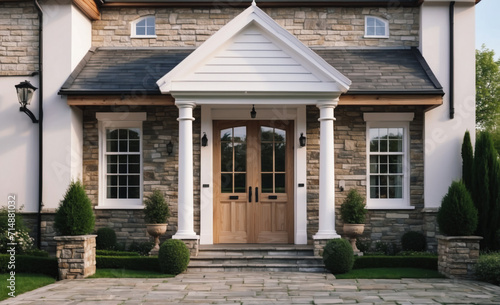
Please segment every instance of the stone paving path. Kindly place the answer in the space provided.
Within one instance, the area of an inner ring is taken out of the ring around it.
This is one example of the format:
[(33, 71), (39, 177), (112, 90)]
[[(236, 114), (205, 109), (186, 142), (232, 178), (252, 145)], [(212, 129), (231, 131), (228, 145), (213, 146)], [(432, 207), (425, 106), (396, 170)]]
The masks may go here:
[(100, 279), (66, 280), (58, 282), (4, 301), (0, 305), (85, 305), (89, 304), (106, 305), (128, 305), (145, 304), (149, 305), (184, 304), (261, 304), (374, 304), (378, 305), (393, 304), (403, 305), (418, 304), (500, 304), (500, 287), (481, 282), (440, 279), (367, 280), (336, 280), (331, 274), (291, 273), (252, 272), (250, 273), (222, 273), (200, 274), (191, 273), (180, 275), (175, 278), (155, 279)]

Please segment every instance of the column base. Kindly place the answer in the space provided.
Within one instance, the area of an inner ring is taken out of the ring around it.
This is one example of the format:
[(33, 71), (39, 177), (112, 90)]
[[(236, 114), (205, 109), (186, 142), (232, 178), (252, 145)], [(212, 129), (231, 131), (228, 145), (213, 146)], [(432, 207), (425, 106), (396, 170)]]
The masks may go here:
[(316, 233), (313, 237), (314, 240), (328, 240), (332, 239), (341, 238), (341, 236), (334, 231), (332, 232), (320, 232)]
[(193, 235), (185, 235), (177, 234), (173, 236), (172, 235), (172, 239), (177, 239), (181, 240), (185, 243), (188, 248), (190, 252), (190, 256), (194, 257), (198, 256), (199, 248), (199, 240), (200, 240), (199, 236), (195, 234)]

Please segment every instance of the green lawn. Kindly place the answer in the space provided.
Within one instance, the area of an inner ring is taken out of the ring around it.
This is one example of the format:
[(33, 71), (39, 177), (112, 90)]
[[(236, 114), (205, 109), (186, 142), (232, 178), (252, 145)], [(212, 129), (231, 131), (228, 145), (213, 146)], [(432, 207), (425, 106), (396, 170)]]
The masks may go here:
[[(21, 273), (15, 274), (15, 297), (25, 292), (27, 292), (55, 282), (56, 280), (49, 276), (41, 274)], [(0, 281), (3, 285), (0, 285), (0, 301), (11, 297), (7, 294), (12, 291), (6, 287), (10, 285), (8, 279), (10, 278), (10, 274), (0, 274)]]
[(174, 277), (174, 275), (164, 274), (159, 272), (149, 271), (132, 270), (124, 269), (110, 269), (105, 268), (101, 269), (97, 269), (95, 274), (88, 278), (167, 278)]
[(409, 268), (366, 268), (364, 269), (354, 269), (347, 273), (343, 274), (337, 274), (334, 276), (338, 279), (390, 279), (413, 278), (445, 278), (438, 271), (425, 269)]

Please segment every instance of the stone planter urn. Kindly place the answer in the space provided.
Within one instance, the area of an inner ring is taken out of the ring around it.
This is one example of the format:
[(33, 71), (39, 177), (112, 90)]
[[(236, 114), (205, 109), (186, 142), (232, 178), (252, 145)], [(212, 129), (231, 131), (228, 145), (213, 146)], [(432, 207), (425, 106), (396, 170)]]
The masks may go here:
[(349, 238), (353, 251), (355, 255), (363, 255), (357, 247), (356, 244), (357, 237), (359, 237), (364, 231), (365, 224), (344, 224), (343, 227), (343, 231), (345, 235)]
[(159, 251), (160, 236), (166, 233), (168, 224), (164, 223), (165, 224), (146, 224), (147, 228), (147, 231), (150, 236), (154, 237), (154, 241), (155, 245), (151, 251), (152, 254), (157, 254)]

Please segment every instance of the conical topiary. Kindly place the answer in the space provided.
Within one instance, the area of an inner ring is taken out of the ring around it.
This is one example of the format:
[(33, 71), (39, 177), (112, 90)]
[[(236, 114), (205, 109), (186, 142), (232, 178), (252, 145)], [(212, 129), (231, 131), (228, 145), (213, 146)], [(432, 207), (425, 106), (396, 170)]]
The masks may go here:
[(71, 236), (80, 235), (85, 235), (90, 233), (94, 230), (95, 219), (92, 208), (91, 202), (86, 193), (83, 185), (78, 181), (76, 182), (71, 182), (65, 195), (59, 207), (56, 212), (54, 225), (57, 231), (62, 235), (67, 235)]
[(470, 195), (463, 183), (461, 182), (453, 181), (447, 192), (443, 199), (437, 214), (437, 221), (441, 232), (449, 236), (467, 236), (473, 234), (476, 229), (478, 222), (478, 213), (476, 208), (475, 208)]
[(473, 150), (469, 131), (466, 131), (464, 137), (461, 151), (462, 161), (462, 179), (468, 191), (472, 193), (473, 169), (473, 165), (474, 161)]

